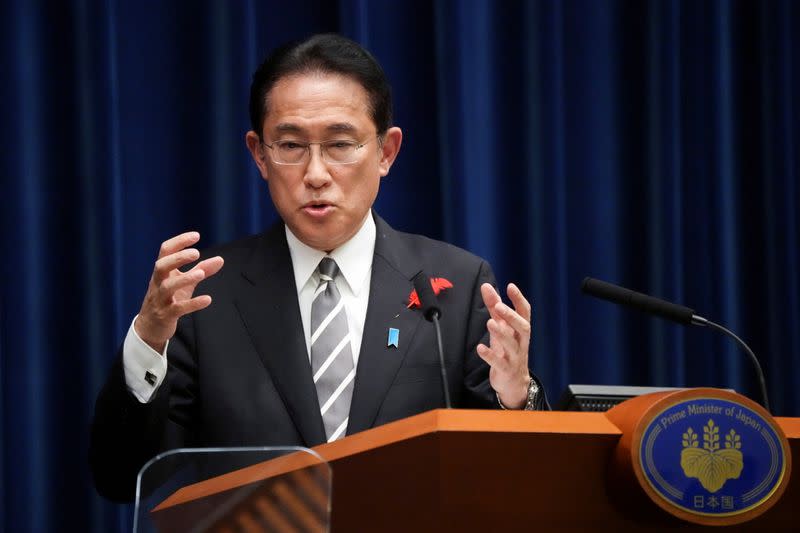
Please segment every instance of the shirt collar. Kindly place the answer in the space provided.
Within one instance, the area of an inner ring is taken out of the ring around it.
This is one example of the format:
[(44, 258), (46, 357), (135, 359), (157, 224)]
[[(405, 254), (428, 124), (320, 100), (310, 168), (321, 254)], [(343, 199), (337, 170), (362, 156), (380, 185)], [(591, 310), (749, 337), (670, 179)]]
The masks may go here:
[(318, 282), (316, 270), (321, 259), (327, 255), (335, 260), (341, 273), (354, 295), (358, 296), (364, 284), (365, 279), (371, 268), (376, 238), (376, 227), (370, 210), (359, 231), (347, 241), (329, 254), (311, 247), (299, 240), (285, 224), (285, 230), (294, 272), (296, 286), (298, 293), (309, 281)]

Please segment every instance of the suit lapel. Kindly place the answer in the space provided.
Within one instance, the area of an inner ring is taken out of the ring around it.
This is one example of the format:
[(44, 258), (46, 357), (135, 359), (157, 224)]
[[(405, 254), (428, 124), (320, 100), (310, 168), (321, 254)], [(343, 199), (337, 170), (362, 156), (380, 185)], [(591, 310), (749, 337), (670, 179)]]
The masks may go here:
[(326, 441), (325, 434), (305, 343), (292, 266), (283, 224), (277, 223), (259, 239), (259, 243), (242, 272), (245, 281), (236, 295), (236, 305), (259, 355), (274, 383), (290, 415), (307, 446), (313, 446)]
[[(410, 265), (404, 265), (400, 258), (407, 256), (401, 248), (401, 244), (394, 231), (378, 216), (374, 215), (376, 226), (376, 241), (371, 276), (369, 300), (358, 364), (347, 431), (347, 435), (370, 428), (404, 358), (422, 317), (421, 313), (408, 312), (406, 307), (412, 286), (411, 280), (419, 270)], [(399, 347), (388, 347), (388, 328), (397, 328), (400, 332)]]

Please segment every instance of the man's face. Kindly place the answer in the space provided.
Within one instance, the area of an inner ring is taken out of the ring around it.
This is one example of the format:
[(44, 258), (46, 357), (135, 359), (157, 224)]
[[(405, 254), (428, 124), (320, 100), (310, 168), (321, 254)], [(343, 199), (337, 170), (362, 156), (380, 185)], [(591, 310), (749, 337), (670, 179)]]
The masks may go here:
[(304, 243), (316, 249), (330, 251), (347, 241), (359, 230), (377, 195), (381, 178), (387, 174), (398, 152), (402, 138), (400, 128), (390, 128), (380, 143), (377, 137), (376, 127), (369, 114), (368, 94), (357, 81), (340, 75), (311, 73), (283, 78), (276, 83), (268, 95), (267, 113), (263, 126), (263, 141), (271, 145), (278, 141), (296, 141), (300, 143), (315, 143), (338, 140), (366, 143), (357, 153), (355, 162), (348, 164), (330, 164), (323, 159), (320, 145), (311, 145), (311, 156), (306, 163), (295, 165), (275, 164), (272, 150), (261, 144), (256, 132), (248, 132), (246, 141), (263, 178), (268, 184), (272, 200), (281, 217), (293, 233)]

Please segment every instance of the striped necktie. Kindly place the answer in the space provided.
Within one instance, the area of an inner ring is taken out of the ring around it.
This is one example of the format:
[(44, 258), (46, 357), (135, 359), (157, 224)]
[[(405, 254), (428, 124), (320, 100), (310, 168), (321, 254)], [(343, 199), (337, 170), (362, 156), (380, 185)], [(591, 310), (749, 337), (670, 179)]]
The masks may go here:
[(327, 439), (330, 442), (342, 437), (346, 430), (354, 384), (355, 370), (351, 348), (350, 335), (344, 303), (335, 282), (336, 274), (340, 271), (332, 258), (324, 257), (318, 267), (320, 282), (315, 292), (311, 310), (311, 365)]

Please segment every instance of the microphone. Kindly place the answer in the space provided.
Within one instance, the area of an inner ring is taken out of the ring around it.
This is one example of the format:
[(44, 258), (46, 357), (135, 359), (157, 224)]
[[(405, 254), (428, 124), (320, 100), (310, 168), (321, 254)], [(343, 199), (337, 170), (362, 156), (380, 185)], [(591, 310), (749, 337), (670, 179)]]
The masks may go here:
[(603, 281), (587, 277), (581, 283), (581, 291), (585, 294), (629, 307), (673, 321), (683, 325), (693, 325), (710, 327), (734, 339), (747, 353), (755, 369), (758, 379), (764, 408), (770, 413), (764, 373), (756, 356), (746, 343), (731, 331), (722, 326), (696, 314), (693, 309), (637, 292)]
[(434, 324), (436, 333), (439, 363), (442, 380), (442, 385), (445, 401), (446, 408), (451, 409), (451, 404), (443, 352), (443, 347), (439, 319), (441, 316), (441, 310), (438, 306), (438, 301), (432, 287), (431, 282), (429, 277), (425, 275), (424, 271), (419, 271), (412, 280), (422, 309), (423, 315), (426, 319)]
[(675, 304), (621, 287), (604, 281), (587, 277), (582, 281), (581, 289), (583, 293), (615, 303), (628, 306), (685, 325), (691, 325), (695, 316), (693, 309)]
[(419, 299), (424, 317), (429, 321), (432, 321), (441, 317), (441, 310), (438, 306), (438, 300), (433, 290), (430, 279), (425, 275), (424, 271), (420, 271), (413, 279), (413, 283)]

